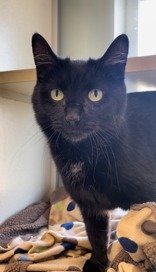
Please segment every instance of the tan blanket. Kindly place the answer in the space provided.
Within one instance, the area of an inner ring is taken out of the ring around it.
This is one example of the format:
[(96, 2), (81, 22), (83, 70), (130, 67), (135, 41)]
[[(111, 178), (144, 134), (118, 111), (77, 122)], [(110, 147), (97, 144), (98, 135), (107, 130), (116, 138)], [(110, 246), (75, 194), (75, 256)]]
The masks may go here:
[(108, 250), (108, 257), (110, 261), (110, 267), (107, 272), (142, 272), (151, 271), (156, 272), (156, 203), (145, 203), (143, 204), (133, 205), (130, 210), (120, 221), (117, 227), (117, 236), (118, 240), (114, 242), (110, 246)]
[[(84, 224), (79, 210), (74, 202), (69, 197), (66, 198), (52, 205), (49, 218), (49, 224), (48, 228), (42, 228), (38, 234), (30, 236), (28, 240), (19, 235), (11, 240), (7, 246), (4, 246), (4, 240), (3, 242), (3, 246), (0, 247), (0, 262), (10, 262), (1, 270), (6, 272), (11, 271), (81, 271), (85, 261), (90, 257), (90, 249), (91, 249), (86, 233)], [(4, 224), (3, 227), (4, 230)]]
[[(0, 226), (0, 272), (12, 272), (39, 271), (82, 271), (82, 268), (85, 262), (90, 256), (91, 247), (87, 237), (84, 224), (79, 210), (77, 206), (67, 194), (63, 188), (62, 188), (52, 194), (51, 199), (51, 203), (42, 202), (37, 204), (33, 204), (8, 220)], [(118, 220), (117, 219), (112, 221), (114, 230)], [(114, 235), (114, 231), (112, 233), (112, 238)], [(50, 212), (49, 214), (49, 209), (51, 206)]]

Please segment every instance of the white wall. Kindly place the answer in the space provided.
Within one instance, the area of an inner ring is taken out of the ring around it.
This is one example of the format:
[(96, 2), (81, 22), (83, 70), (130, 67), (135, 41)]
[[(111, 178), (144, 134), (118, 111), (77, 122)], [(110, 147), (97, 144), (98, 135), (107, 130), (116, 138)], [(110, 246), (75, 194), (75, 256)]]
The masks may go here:
[(114, 3), (114, 37), (118, 36), (120, 34), (125, 33), (126, 29), (126, 2), (128, 1), (122, 0), (115, 0)]
[(41, 34), (51, 43), (52, 37), (52, 0), (6, 0), (0, 0), (0, 71), (12, 70), (21, 69), (28, 69), (34, 67), (34, 62), (32, 56), (31, 41), (31, 37), (34, 32), (38, 32)]
[[(21, 100), (21, 95), (10, 90), (0, 90), (0, 222), (22, 209), (28, 205), (45, 197), (47, 198), (51, 191), (55, 188), (56, 172), (54, 165), (51, 159), (47, 145), (42, 133), (36, 123), (31, 104), (15, 100)], [(16, 70), (34, 68), (34, 63), (31, 46), (31, 37), (34, 32), (38, 32), (44, 36), (51, 45), (53, 39), (55, 39), (53, 48), (57, 49), (57, 11), (57, 0), (0, 0), (0, 71)], [(21, 87), (19, 84), (17, 92), (24, 91), (24, 83)]]
[(104, 52), (109, 44), (112, 40), (114, 36), (114, 0), (66, 0), (59, 0), (59, 51), (60, 55), (66, 56), (70, 56), (72, 58), (88, 58), (89, 56), (96, 57), (102, 56)]
[(109, 45), (113, 40), (116, 36), (124, 32), (125, 14), (125, 1), (123, 0), (59, 0), (59, 36), (58, 34), (59, 42), (59, 52), (61, 56), (69, 56), (74, 59), (79, 58), (81, 59), (91, 57), (96, 58), (102, 56), (106, 50)]
[(37, 125), (33, 113), (31, 104), (0, 98), (0, 223), (9, 216), (20, 210), (26, 206), (45, 197), (50, 192), (51, 184), (50, 170), (51, 166), (51, 160), (46, 142)]
[(138, 1), (134, 0), (127, 0), (126, 3), (126, 32), (128, 35), (130, 43), (129, 46), (129, 57), (133, 57), (138, 55), (138, 50), (137, 46), (138, 42)]

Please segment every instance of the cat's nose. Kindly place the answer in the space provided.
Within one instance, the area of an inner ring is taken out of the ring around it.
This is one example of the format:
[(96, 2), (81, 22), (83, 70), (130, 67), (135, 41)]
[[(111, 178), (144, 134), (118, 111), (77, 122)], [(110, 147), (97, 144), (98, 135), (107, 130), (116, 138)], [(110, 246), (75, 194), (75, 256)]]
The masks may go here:
[(77, 108), (73, 108), (69, 107), (71, 108), (66, 109), (66, 116), (65, 118), (67, 123), (71, 125), (75, 125), (79, 123), (81, 118), (80, 115), (80, 110)]
[(78, 123), (79, 123), (80, 119), (80, 116), (78, 114), (74, 113), (70, 113), (66, 115), (66, 119), (67, 123), (71, 124), (69, 125), (74, 125)]

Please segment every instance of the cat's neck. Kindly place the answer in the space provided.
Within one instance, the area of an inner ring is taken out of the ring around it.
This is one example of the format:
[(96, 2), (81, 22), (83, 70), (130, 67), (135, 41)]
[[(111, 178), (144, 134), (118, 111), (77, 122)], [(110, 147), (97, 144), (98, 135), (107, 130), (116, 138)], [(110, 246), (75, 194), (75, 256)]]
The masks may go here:
[(67, 161), (69, 161), (73, 163), (85, 162), (87, 164), (93, 165), (97, 163), (100, 159), (104, 162), (108, 163), (108, 158), (111, 160), (115, 156), (116, 150), (119, 145), (118, 143), (121, 141), (121, 135), (119, 132), (113, 135), (109, 134), (111, 135), (99, 136), (95, 135), (94, 137), (92, 136), (82, 141), (78, 142), (74, 142), (67, 140), (57, 133), (50, 144), (51, 151), (53, 155), (54, 158), (57, 162), (61, 160), (64, 165)]

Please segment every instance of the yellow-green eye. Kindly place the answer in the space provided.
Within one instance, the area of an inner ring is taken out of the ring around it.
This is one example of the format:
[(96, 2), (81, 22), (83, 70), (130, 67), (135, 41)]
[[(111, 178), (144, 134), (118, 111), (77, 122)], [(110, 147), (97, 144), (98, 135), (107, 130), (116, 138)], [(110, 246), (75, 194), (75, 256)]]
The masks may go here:
[(62, 100), (64, 97), (64, 95), (62, 91), (58, 89), (53, 89), (51, 92), (51, 96), (53, 100), (58, 101)]
[(97, 89), (95, 89), (91, 90), (88, 94), (88, 98), (93, 102), (96, 102), (101, 100), (103, 96), (103, 92), (102, 91)]

